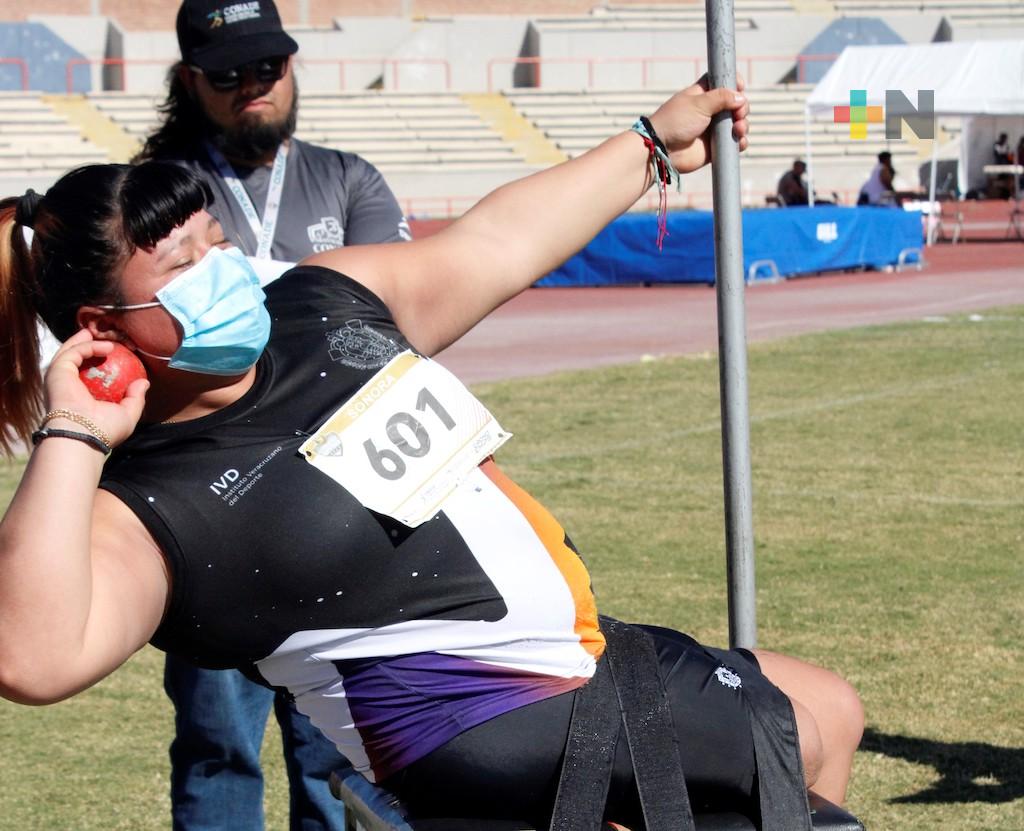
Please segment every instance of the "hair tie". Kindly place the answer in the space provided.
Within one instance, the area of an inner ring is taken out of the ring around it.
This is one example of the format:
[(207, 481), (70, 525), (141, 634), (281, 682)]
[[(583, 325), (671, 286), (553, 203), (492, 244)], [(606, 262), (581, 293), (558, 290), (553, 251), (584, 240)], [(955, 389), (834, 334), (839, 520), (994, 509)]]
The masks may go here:
[(17, 200), (15, 212), (15, 221), (22, 226), (29, 228), (33, 227), (38, 207), (44, 197), (30, 188)]

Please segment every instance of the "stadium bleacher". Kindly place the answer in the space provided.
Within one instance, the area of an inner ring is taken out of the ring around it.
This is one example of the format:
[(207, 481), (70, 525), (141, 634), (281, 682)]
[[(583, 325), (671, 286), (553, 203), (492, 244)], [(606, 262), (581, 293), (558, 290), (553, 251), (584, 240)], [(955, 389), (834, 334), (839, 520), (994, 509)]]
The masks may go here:
[[(651, 112), (672, 90), (588, 90), (554, 91), (518, 89), (503, 92), (517, 108), (570, 157), (578, 155), (599, 141), (629, 127), (640, 112)], [(743, 156), (744, 175), (757, 179), (753, 189), (761, 194), (774, 191), (775, 182), (794, 158), (806, 156), (804, 102), (812, 86), (792, 84), (750, 89), (752, 143)], [(816, 169), (816, 190), (829, 197), (834, 190), (845, 196), (845, 201), (854, 201), (853, 192), (866, 177), (884, 140), (882, 125), (871, 125), (869, 132), (872, 141), (850, 141), (848, 125), (815, 118), (810, 125)], [(910, 142), (892, 142), (888, 147), (898, 168), (910, 165), (918, 156), (918, 149)], [(763, 205), (763, 195), (753, 200)]]
[[(430, 169), (442, 166), (446, 169), (521, 168), (526, 162), (510, 143), (492, 129), (455, 93), (397, 93), (373, 91), (363, 93), (303, 94), (296, 137), (318, 144), (363, 155), (384, 172), (406, 169)], [(159, 122), (157, 108), (164, 95), (120, 93), (92, 93), (87, 97), (93, 105), (140, 143)]]
[(389, 170), (457, 165), (464, 169), (488, 167), (521, 169), (525, 160), (506, 139), (492, 129), (455, 93), (391, 93), (382, 91), (376, 93), (325, 95), (304, 95), (301, 103), (297, 137), (333, 148), (359, 153), (379, 167), (385, 174)]
[[(669, 92), (665, 78), (701, 69), (666, 63), (641, 86), (638, 67), (630, 65), (628, 79), (621, 56), (598, 54), (580, 59), (608, 63), (585, 84), (566, 84), (567, 75), (545, 65), (541, 87), (512, 86), (524, 82), (520, 76), (481, 94), (480, 86), (491, 87), (486, 57), (480, 57), (477, 84), (456, 84), (451, 90), (389, 89), (385, 72), (381, 89), (333, 91), (315, 82), (303, 86), (297, 135), (309, 141), (362, 154), (403, 187), (412, 182), (415, 197), (478, 196), (496, 182), (481, 175), (479, 193), (465, 193), (474, 171), (508, 179), (580, 152), (631, 123), (640, 112), (650, 112)], [(893, 152), (898, 170), (911, 174), (926, 150), (909, 141), (886, 142), (880, 125), (870, 125), (867, 142), (850, 140), (847, 127), (824, 118), (813, 120), (805, 131), (803, 108), (810, 85), (777, 82), (780, 54), (770, 63), (739, 67), (757, 80), (748, 92), (752, 105), (752, 143), (742, 160), (746, 203), (761, 204), (792, 159), (806, 155), (808, 132), (812, 142), (816, 191), (828, 197), (835, 190), (849, 203), (882, 148)], [(0, 177), (29, 173), (54, 176), (66, 167), (91, 161), (126, 161), (158, 122), (157, 107), (165, 95), (161, 83), (154, 80), (141, 89), (91, 91), (80, 98), (112, 127), (106, 132), (87, 129), (38, 92), (6, 92), (0, 100)], [(821, 29), (837, 16), (937, 14), (997, 37), (1001, 26), (1024, 25), (1024, 0), (736, 0), (738, 34), (749, 25), (752, 39), (776, 30), (782, 43), (783, 33), (798, 26)], [(689, 38), (700, 37), (704, 24), (703, 2), (643, 3), (615, 2), (585, 8), (567, 0), (552, 4), (544, 15), (522, 16), (521, 25), (562, 39), (608, 32), (650, 38), (650, 50), (673, 27)], [(166, 26), (165, 16), (133, 17), (136, 28)], [(314, 67), (315, 59), (303, 71), (322, 71), (323, 78), (336, 77), (337, 66)], [(706, 188), (699, 178), (687, 204), (699, 204)], [(422, 6), (425, 14), (441, 14), (441, 6)], [(541, 41), (536, 60), (564, 60), (545, 57)], [(510, 114), (491, 117), (503, 107)]]
[[(385, 173), (415, 172), (439, 174), (480, 170), (505, 171), (513, 176), (528, 173), (532, 166), (509, 138), (484, 120), (458, 94), (371, 92), (303, 95), (297, 132), (298, 138), (365, 156)], [(505, 89), (500, 95), (564, 157), (572, 157), (633, 123), (638, 113), (651, 111), (672, 91), (665, 89), (606, 90), (551, 90)], [(64, 167), (95, 161), (126, 161), (132, 153), (98, 145), (83, 139), (78, 129), (32, 93), (6, 93), (0, 100), (0, 171), (27, 169), (59, 172)], [(755, 202), (759, 203), (791, 160), (807, 153), (802, 104), (811, 86), (791, 84), (750, 89), (752, 127), (757, 139), (744, 155), (745, 172), (754, 179)], [(816, 118), (810, 126), (819, 192), (827, 194), (834, 190), (848, 193), (859, 185), (884, 140), (881, 126), (871, 125), (874, 141), (850, 141), (847, 126)], [(158, 123), (157, 109), (163, 94), (105, 92), (86, 95), (86, 101), (126, 134), (127, 146), (135, 149)], [(898, 165), (916, 160), (919, 151), (910, 142), (892, 142), (888, 147)], [(38, 140), (41, 127), (47, 138)]]
[(58, 174), (69, 168), (88, 163), (110, 161), (107, 150), (83, 138), (79, 128), (53, 109), (38, 92), (0, 92), (0, 174), (39, 175)]
[(838, 13), (849, 16), (877, 16), (882, 17), (903, 12), (922, 12), (941, 13), (954, 22), (986, 23), (997, 26), (1009, 23), (1019, 25), (1024, 21), (1024, 4), (1017, 0), (832, 0)]

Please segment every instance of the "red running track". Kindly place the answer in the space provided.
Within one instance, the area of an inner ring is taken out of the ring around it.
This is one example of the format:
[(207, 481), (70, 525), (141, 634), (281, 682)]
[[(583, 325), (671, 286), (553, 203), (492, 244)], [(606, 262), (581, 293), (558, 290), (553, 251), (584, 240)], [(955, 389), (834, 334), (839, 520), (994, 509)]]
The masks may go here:
[[(439, 356), (441, 361), (467, 383), (638, 361), (645, 355), (659, 356), (717, 351), (716, 293), (711, 286), (677, 285), (673, 286), (531, 289), (506, 304)], [(926, 250), (926, 268), (898, 273), (868, 272), (804, 277), (775, 284), (762, 284), (747, 288), (745, 301), (748, 341), (761, 341), (809, 332), (857, 327), (1024, 303), (1024, 241), (944, 244)]]

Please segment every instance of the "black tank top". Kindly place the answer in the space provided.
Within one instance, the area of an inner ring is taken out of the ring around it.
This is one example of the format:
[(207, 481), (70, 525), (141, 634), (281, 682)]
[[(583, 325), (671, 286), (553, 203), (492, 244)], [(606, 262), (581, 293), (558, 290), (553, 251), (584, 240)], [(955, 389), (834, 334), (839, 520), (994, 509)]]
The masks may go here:
[(554, 518), (499, 471), (492, 461), (484, 461), (441, 503), (439, 513), (413, 529), (369, 509), (299, 453), (299, 446), (394, 357), (410, 347), (381, 301), (354, 281), (323, 268), (299, 267), (266, 289), (273, 330), (251, 390), (229, 407), (190, 422), (142, 427), (110, 457), (100, 484), (124, 501), (141, 519), (167, 556), (172, 579), (171, 601), (152, 643), (208, 667), (237, 667), (259, 682), (288, 690), (299, 709), (330, 737), (359, 770), (378, 782), (472, 726), (504, 712), (578, 687), (591, 677), (604, 644), (585, 567)]
[[(341, 487), (324, 487), (325, 476), (296, 452), (300, 444), (392, 357), (409, 347), (383, 303), (360, 284), (327, 269), (301, 266), (266, 288), (273, 329), (252, 389), (230, 407), (190, 422), (143, 426), (112, 454), (99, 485), (115, 494), (138, 515), (168, 557), (173, 582), (170, 606), (152, 642), (206, 667), (245, 666), (270, 653), (291, 634), (299, 630), (382, 626), (400, 619), (426, 619), (443, 612), (447, 619), (498, 619), (505, 613), (502, 598), (443, 516), (413, 531), (394, 520), (368, 511)], [(420, 564), (425, 572), (438, 546), (446, 550), (445, 586), (403, 579)]]

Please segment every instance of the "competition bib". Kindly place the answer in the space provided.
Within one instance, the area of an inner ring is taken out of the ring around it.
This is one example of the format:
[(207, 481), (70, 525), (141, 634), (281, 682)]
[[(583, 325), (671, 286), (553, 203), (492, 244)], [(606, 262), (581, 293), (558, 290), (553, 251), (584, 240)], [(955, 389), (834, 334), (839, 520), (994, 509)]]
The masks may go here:
[(366, 507), (392, 517), (412, 528), (435, 516), (442, 503), (477, 466), (511, 437), (485, 408), (454, 375), (436, 363), (407, 351), (395, 357), (330, 417), (299, 449), (305, 459), (345, 488)]

